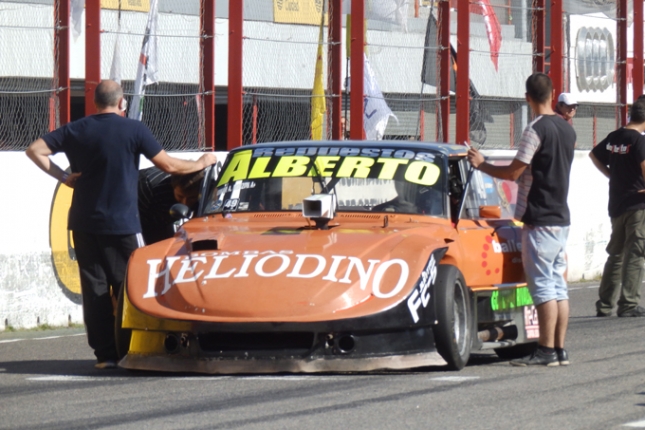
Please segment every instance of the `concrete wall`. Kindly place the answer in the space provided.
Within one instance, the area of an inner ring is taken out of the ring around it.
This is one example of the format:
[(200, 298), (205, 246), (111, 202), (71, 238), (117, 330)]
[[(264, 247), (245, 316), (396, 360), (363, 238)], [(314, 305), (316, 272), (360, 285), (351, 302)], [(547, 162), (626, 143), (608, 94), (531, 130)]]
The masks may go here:
[[(83, 322), (76, 263), (69, 256), (66, 226), (66, 208), (71, 200), (71, 191), (66, 187), (57, 188), (59, 183), (39, 170), (22, 152), (0, 152), (0, 193), (3, 202), (0, 214), (0, 332), (7, 327), (28, 328), (46, 324), (57, 326)], [(568, 244), (569, 280), (591, 279), (600, 275), (605, 259), (605, 248), (611, 230), (607, 212), (608, 181), (591, 165), (587, 151), (577, 151), (573, 166), (569, 199), (572, 215), (572, 226)], [(68, 164), (63, 154), (53, 158), (64, 169)], [(199, 154), (182, 153), (173, 155), (192, 159), (197, 158)], [(142, 158), (141, 168), (151, 164)], [(504, 154), (515, 154), (511, 151), (497, 151)], [(225, 155), (221, 153), (217, 156), (223, 161)]]
[[(66, 228), (66, 215), (71, 199), (71, 189), (59, 186), (58, 182), (38, 169), (22, 152), (0, 152), (0, 195), (3, 201), (0, 212), (0, 332), (10, 326), (16, 328), (29, 328), (45, 324), (56, 326), (82, 322), (80, 287), (76, 262), (70, 256), (69, 240)], [(67, 168), (69, 164), (64, 154), (58, 154), (52, 158), (61, 168)], [(196, 159), (201, 153), (183, 153), (171, 154), (181, 158)], [(151, 163), (143, 157), (140, 168), (150, 167)], [(225, 153), (217, 153), (219, 159), (224, 161)]]

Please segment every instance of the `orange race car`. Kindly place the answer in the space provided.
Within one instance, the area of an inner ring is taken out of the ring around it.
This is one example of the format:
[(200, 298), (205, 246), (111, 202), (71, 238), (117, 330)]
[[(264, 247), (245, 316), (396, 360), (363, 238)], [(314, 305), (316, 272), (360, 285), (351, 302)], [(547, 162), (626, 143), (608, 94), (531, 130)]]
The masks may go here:
[[(512, 218), (516, 186), (472, 170), (465, 158), (466, 146), (405, 142), (306, 141), (246, 146), (231, 151), (219, 172), (208, 173), (198, 210), (173, 238), (136, 250), (129, 262), (127, 280), (117, 308), (117, 336), (122, 368), (160, 371), (230, 373), (363, 371), (447, 364), (452, 370), (464, 368), (472, 351), (492, 348), (503, 358), (522, 355), (534, 348), (538, 333), (536, 312), (524, 281), (521, 260), (520, 227)], [(188, 208), (179, 204), (172, 207), (179, 218), (187, 218)]]

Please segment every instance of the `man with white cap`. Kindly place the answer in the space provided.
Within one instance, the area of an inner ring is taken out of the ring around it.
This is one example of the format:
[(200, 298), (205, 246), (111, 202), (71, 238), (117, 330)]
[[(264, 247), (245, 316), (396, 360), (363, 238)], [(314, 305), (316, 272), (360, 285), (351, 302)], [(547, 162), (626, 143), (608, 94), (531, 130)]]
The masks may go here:
[(574, 96), (570, 93), (561, 93), (558, 98), (558, 101), (554, 109), (555, 113), (567, 121), (572, 126), (572, 120), (576, 112), (578, 107), (578, 103)]

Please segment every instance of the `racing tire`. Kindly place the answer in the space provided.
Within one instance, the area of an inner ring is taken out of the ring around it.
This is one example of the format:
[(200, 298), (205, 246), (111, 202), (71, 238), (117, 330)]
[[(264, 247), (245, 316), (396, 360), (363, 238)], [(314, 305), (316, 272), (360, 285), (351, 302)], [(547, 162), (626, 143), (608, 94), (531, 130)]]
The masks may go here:
[(538, 342), (529, 342), (515, 345), (510, 347), (500, 348), (493, 349), (494, 351), (499, 358), (505, 360), (509, 360), (521, 358), (526, 356), (534, 352), (538, 345)]
[(115, 315), (115, 338), (117, 357), (119, 361), (126, 355), (129, 349), (131, 339), (132, 331), (131, 329), (122, 328), (124, 302), (125, 298), (125, 285), (123, 285), (119, 293)]
[(467, 364), (471, 351), (473, 335), (473, 318), (471, 293), (465, 282), (463, 275), (454, 265), (438, 265), (434, 288), (434, 297), (435, 313), (437, 322), (433, 329), (437, 351), (447, 363), (449, 370), (460, 370)]

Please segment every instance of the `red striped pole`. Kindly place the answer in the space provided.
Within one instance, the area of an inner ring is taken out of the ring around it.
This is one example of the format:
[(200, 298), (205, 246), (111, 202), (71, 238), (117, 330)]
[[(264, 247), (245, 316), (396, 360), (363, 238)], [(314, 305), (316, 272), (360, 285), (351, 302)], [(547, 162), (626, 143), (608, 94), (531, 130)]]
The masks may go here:
[(215, 151), (215, 0), (202, 0), (201, 5), (201, 18), (200, 22), (201, 28), (200, 32), (201, 36), (200, 42), (202, 54), (202, 63), (201, 67), (203, 83), (203, 94), (202, 101), (204, 105), (204, 149), (208, 148)]
[(96, 88), (101, 80), (101, 42), (100, 38), (101, 34), (101, 11), (100, 0), (86, 0), (86, 19), (85, 74), (85, 115), (90, 115), (96, 113), (96, 108), (94, 104), (94, 95)]
[(244, 0), (229, 0), (229, 53), (228, 76), (228, 112), (227, 135), (228, 133), (227, 149), (230, 150), (243, 145), (243, 81), (242, 77), (243, 69), (243, 12)]

